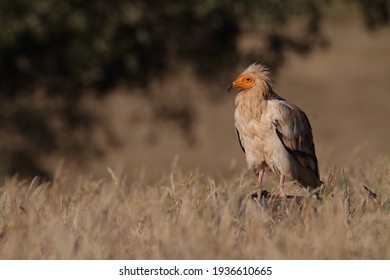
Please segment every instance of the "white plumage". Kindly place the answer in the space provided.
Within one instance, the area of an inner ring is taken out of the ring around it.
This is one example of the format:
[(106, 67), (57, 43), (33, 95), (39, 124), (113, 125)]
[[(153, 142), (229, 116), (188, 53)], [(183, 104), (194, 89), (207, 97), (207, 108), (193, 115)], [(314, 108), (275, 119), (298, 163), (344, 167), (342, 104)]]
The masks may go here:
[(233, 82), (229, 89), (236, 88), (240, 90), (235, 99), (236, 108), (234, 117), (237, 134), (241, 147), (245, 153), (248, 166), (257, 176), (260, 191), (263, 190), (262, 180), (265, 171), (270, 170), (280, 175), (280, 184), (279, 195), (283, 195), (282, 189), (285, 178), (296, 181), (303, 187), (312, 189), (321, 185), (317, 159), (314, 146), (311, 126), (307, 117), (303, 111), (295, 105), (282, 98), (273, 91), (269, 72), (265, 67), (259, 64), (252, 64)]

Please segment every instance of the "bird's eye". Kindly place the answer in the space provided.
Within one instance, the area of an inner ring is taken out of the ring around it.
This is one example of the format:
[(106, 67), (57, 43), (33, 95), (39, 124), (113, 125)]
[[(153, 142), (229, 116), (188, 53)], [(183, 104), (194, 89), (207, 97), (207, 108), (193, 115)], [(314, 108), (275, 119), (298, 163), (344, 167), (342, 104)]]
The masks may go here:
[(246, 78), (246, 81), (249, 82), (251, 81), (251, 78), (247, 77), (249, 78)]

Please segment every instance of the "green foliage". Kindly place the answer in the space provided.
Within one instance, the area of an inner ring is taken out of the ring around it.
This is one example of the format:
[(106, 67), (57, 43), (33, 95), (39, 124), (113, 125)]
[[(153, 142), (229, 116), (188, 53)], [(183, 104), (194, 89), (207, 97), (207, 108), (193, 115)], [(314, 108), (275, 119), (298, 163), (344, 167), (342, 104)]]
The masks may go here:
[(372, 30), (388, 24), (390, 20), (390, 0), (358, 0), (362, 15), (364, 20), (367, 27)]
[[(70, 133), (75, 130), (82, 130), (87, 138), (89, 128), (95, 123), (93, 117), (80, 110), (79, 101), (86, 92), (91, 89), (101, 95), (109, 93), (109, 89), (119, 84), (147, 87), (149, 81), (161, 77), (168, 71), (183, 64), (190, 64), (202, 78), (214, 77), (221, 78), (239, 63), (261, 60), (274, 69), (282, 65), (286, 51), (291, 50), (302, 54), (325, 42), (321, 32), (321, 23), (324, 7), (327, 2), (311, 0), (286, 1), (266, 0), (261, 1), (249, 0), (240, 1), (226, 0), (153, 1), (149, 0), (114, 1), (58, 0), (1, 0), (0, 5), (0, 106), (0, 128), (4, 136), (11, 132), (24, 138), (19, 147), (4, 146), (7, 156), (0, 159), (5, 173), (21, 170), (39, 169), (34, 160), (23, 163), (12, 164), (16, 151), (32, 158), (57, 149), (62, 137), (51, 125), (51, 119), (60, 119), (63, 127)], [(242, 55), (238, 48), (238, 37), (248, 30), (263, 40), (263, 47)], [(32, 96), (37, 90), (61, 102), (62, 106), (42, 107), (31, 101)], [(194, 118), (181, 113), (190, 105), (184, 103), (183, 108), (166, 108), (165, 115), (183, 124), (182, 116), (190, 121)], [(361, 6), (370, 10), (389, 6), (387, 1), (373, 1), (379, 5), (368, 4), (362, 0)], [(380, 18), (368, 12), (369, 23), (388, 20), (388, 8)], [(289, 33), (288, 26), (295, 21), (299, 22), (299, 32)], [(83, 143), (69, 144), (68, 149), (79, 151)], [(191, 129), (191, 121), (183, 122)]]
[[(0, 82), (2, 95), (24, 89), (30, 90), (38, 86), (46, 86), (49, 92), (56, 94), (62, 91), (79, 92), (80, 88), (91, 87), (104, 90), (113, 86), (120, 81), (135, 84), (145, 85), (151, 78), (162, 74), (172, 61), (183, 61), (194, 65), (202, 73), (234, 65), (238, 59), (236, 40), (244, 23), (248, 24), (267, 37), (270, 51), (279, 53), (289, 46), (301, 51), (307, 50), (313, 42), (305, 37), (319, 34), (320, 6), (316, 1), (210, 1), (130, 1), (85, 1), (75, 0), (69, 1), (39, 0), (34, 2), (26, 0), (19, 1), (3, 0), (0, 9), (0, 39), (1, 71)], [(308, 17), (308, 21), (299, 40), (280, 34), (276, 31), (286, 24), (292, 16)]]

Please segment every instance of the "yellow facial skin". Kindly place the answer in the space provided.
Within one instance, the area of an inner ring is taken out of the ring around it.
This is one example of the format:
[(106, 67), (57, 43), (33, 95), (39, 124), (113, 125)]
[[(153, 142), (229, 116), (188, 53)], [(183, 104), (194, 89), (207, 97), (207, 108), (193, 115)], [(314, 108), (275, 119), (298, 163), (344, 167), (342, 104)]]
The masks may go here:
[(233, 89), (231, 88), (242, 89), (249, 89), (253, 87), (255, 83), (255, 79), (251, 76), (246, 74), (241, 74), (232, 84), (229, 88), (228, 90)]

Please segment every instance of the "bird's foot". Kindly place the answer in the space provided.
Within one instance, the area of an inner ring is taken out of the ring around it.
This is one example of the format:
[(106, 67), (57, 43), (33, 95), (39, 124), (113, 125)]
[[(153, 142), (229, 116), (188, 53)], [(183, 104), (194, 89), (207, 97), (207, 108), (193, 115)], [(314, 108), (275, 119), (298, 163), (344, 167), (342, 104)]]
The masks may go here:
[(269, 198), (271, 197), (271, 193), (266, 190), (259, 189), (261, 190), (255, 190), (251, 192), (250, 196), (252, 199), (255, 198)]
[(274, 191), (271, 195), (270, 193), (271, 197), (281, 198), (285, 198), (286, 196), (286, 194), (282, 188), (279, 188), (275, 193)]

